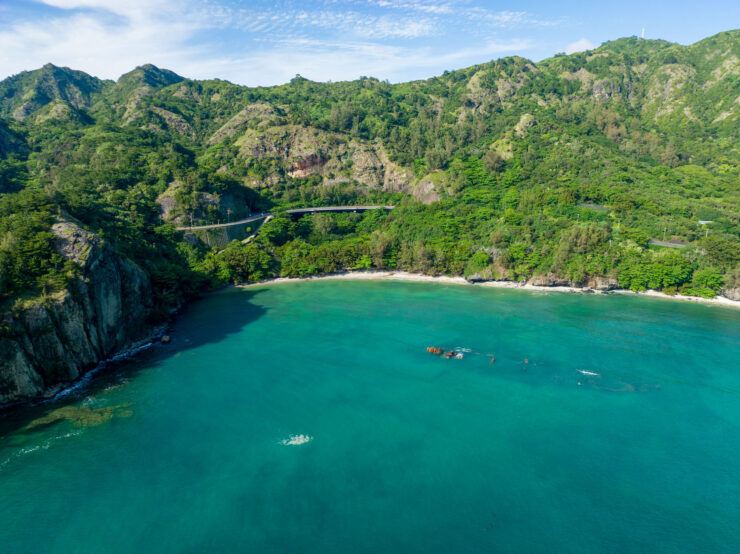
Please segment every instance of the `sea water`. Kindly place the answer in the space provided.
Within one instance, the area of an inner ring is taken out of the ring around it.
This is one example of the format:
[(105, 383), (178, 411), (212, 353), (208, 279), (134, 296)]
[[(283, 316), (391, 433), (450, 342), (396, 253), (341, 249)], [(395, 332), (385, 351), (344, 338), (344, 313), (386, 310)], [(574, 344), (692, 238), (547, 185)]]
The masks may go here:
[[(740, 552), (740, 311), (729, 308), (624, 296), (541, 293), (421, 283), (322, 281), (226, 290), (192, 304), (173, 324), (171, 341), (101, 370), (88, 384), (58, 401), (4, 414), (0, 420), (0, 549), (4, 552), (549, 552)], [(464, 353), (463, 359), (445, 359), (427, 352), (428, 345)]]

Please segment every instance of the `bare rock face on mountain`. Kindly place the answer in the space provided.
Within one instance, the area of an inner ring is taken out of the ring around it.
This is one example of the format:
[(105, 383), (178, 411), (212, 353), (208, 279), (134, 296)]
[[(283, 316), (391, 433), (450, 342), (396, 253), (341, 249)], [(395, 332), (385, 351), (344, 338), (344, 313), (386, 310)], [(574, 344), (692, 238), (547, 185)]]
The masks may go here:
[(412, 190), (413, 197), (422, 203), (429, 204), (440, 200), (440, 196), (438, 191), (434, 182), (429, 180), (421, 180)]
[(153, 107), (149, 110), (160, 117), (165, 127), (172, 132), (192, 138), (194, 138), (195, 133), (192, 127), (184, 117), (159, 107)]
[(223, 222), (247, 217), (255, 209), (254, 191), (245, 186), (233, 183), (225, 190), (212, 190), (188, 191), (180, 181), (173, 181), (163, 193), (157, 197), (156, 201), (160, 208), (162, 219), (177, 225), (181, 225)]
[(219, 144), (225, 139), (233, 136), (250, 128), (256, 128), (263, 127), (267, 124), (274, 123), (279, 115), (277, 110), (270, 104), (264, 101), (260, 101), (245, 107), (232, 117), (215, 132), (208, 140), (209, 145)]
[(740, 301), (740, 286), (733, 287), (726, 287), (721, 291), (721, 295), (728, 299), (736, 301)]
[(56, 249), (63, 258), (80, 266), (81, 274), (68, 289), (45, 301), (18, 308), (2, 316), (2, 332), (0, 336), (0, 405), (25, 400), (52, 393), (64, 383), (72, 381), (104, 359), (125, 348), (135, 340), (142, 338), (152, 306), (152, 292), (150, 283), (143, 270), (105, 245), (99, 237), (83, 229), (73, 221), (59, 221), (51, 228), (56, 238)]
[(305, 178), (319, 175), (324, 182), (330, 183), (354, 181), (370, 188), (397, 191), (405, 190), (413, 179), (413, 173), (392, 162), (379, 141), (371, 142), (350, 138), (344, 135), (310, 127), (291, 125), (279, 125), (260, 129), (249, 129), (235, 141), (242, 158), (260, 160), (272, 160), (291, 178)]
[(570, 286), (573, 284), (569, 280), (550, 273), (544, 275), (538, 275), (531, 278), (528, 284), (536, 286)]
[(614, 277), (602, 276), (591, 276), (586, 279), (585, 287), (588, 288), (599, 291), (607, 291), (614, 290), (619, 288), (618, 280)]
[(56, 100), (37, 111), (34, 118), (36, 124), (41, 124), (52, 121), (67, 122), (84, 122), (86, 118), (68, 103), (62, 100)]

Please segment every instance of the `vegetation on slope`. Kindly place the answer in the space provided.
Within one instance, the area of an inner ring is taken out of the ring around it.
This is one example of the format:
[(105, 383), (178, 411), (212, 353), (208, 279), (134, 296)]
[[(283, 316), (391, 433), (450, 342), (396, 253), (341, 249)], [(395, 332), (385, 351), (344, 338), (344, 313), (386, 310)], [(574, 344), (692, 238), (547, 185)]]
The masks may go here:
[[(138, 68), (113, 83), (51, 65), (4, 80), (0, 90), (0, 302), (62, 289), (76, 269), (57, 255), (50, 227), (57, 217), (72, 217), (145, 269), (153, 281), (159, 317), (191, 293), (223, 283), (256, 280), (272, 275), (300, 276), (348, 268), (390, 268), (482, 278), (587, 283), (598, 277), (616, 279), (622, 287), (711, 296), (740, 286), (740, 32), (730, 30), (690, 46), (631, 38), (609, 42), (590, 52), (556, 56), (537, 64), (518, 57), (501, 59), (422, 81), (393, 85), (370, 78), (338, 83), (314, 83), (298, 76), (282, 87), (243, 88), (224, 81), (191, 81), (150, 65)], [(190, 233), (175, 232), (175, 224), (221, 222), (253, 211), (370, 202), (397, 204), (391, 213), (318, 215), (297, 220), (279, 216), (266, 224), (255, 241), (211, 250)], [(649, 244), (651, 239), (680, 242), (683, 248), (667, 248)]]

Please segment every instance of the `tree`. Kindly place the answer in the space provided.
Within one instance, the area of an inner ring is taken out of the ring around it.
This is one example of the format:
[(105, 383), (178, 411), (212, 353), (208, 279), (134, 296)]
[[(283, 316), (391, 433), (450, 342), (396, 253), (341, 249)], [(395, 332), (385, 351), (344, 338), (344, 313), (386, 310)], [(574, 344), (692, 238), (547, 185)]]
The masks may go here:
[(483, 163), (486, 170), (491, 173), (496, 173), (502, 170), (504, 166), (505, 162), (502, 156), (497, 152), (493, 150), (489, 150), (485, 155), (483, 159)]
[(712, 267), (705, 267), (694, 272), (691, 283), (692, 287), (702, 289), (706, 288), (716, 292), (720, 290), (724, 283), (723, 277), (721, 272), (718, 268)]

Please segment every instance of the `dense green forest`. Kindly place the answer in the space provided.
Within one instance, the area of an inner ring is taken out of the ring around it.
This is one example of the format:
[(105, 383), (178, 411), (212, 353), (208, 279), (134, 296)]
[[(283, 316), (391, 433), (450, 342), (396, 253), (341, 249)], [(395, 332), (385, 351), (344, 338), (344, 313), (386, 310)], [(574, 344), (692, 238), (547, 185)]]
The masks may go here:
[[(623, 288), (708, 296), (740, 287), (740, 31), (728, 31), (689, 46), (634, 38), (619, 39), (588, 52), (558, 56), (536, 63), (519, 57), (504, 58), (421, 81), (396, 84), (365, 78), (350, 82), (316, 83), (297, 76), (284, 86), (249, 88), (218, 80), (194, 81), (146, 64), (112, 82), (51, 65), (0, 81), (0, 300), (5, 308), (64, 289), (80, 268), (57, 253), (51, 225), (59, 219), (74, 220), (147, 271), (154, 286), (158, 318), (192, 294), (231, 282), (257, 281), (273, 275), (300, 276), (352, 269), (389, 268), (483, 279), (544, 280), (586, 285), (596, 278), (614, 279)], [(196, 234), (175, 230), (178, 225), (222, 222), (268, 209), (275, 214), (251, 243), (212, 248)], [(291, 207), (391, 203), (395, 210), (290, 218), (283, 212)]]

